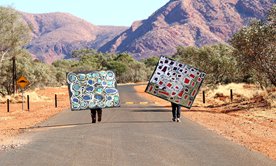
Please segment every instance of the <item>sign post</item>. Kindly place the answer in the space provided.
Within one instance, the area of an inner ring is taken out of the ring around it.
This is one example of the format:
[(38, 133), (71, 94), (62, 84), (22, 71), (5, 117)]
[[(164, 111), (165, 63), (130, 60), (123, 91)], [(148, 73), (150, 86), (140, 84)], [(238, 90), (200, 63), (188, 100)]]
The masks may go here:
[(27, 77), (22, 76), (17, 80), (16, 84), (17, 82), (17, 87), (18, 85), (21, 89), (22, 93), (22, 112), (24, 109), (24, 91), (25, 87), (29, 85), (31, 83), (25, 78)]

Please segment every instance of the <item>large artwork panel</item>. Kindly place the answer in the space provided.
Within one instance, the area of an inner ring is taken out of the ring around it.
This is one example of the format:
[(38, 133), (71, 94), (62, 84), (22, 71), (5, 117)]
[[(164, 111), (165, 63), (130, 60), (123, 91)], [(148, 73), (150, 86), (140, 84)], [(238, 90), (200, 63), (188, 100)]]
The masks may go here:
[(119, 93), (117, 88), (116, 79), (114, 72), (109, 70), (110, 71), (98, 71), (84, 72), (80, 72), (76, 73), (72, 72), (67, 73), (67, 80), (70, 98), (71, 110), (82, 110), (98, 108), (105, 108), (116, 107), (120, 106)]
[(166, 100), (183, 106), (187, 108), (191, 108), (196, 96), (203, 81), (207, 73), (200, 71), (200, 70), (185, 64), (180, 63), (169, 58), (161, 56), (154, 72), (151, 78), (145, 91), (148, 93)]

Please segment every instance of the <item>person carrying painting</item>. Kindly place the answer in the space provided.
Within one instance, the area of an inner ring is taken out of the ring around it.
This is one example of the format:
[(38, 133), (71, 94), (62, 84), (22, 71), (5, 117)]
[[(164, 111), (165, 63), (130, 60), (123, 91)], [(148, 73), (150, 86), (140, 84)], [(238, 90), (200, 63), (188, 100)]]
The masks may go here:
[(172, 102), (171, 101), (172, 111), (172, 115), (173, 117), (172, 119), (175, 123), (175, 121), (178, 122), (182, 122), (180, 120), (181, 110), (181, 106)]
[(98, 114), (98, 122), (101, 122), (102, 114), (102, 108), (92, 108), (94, 109), (90, 109), (91, 113), (92, 123), (96, 123), (96, 114)]

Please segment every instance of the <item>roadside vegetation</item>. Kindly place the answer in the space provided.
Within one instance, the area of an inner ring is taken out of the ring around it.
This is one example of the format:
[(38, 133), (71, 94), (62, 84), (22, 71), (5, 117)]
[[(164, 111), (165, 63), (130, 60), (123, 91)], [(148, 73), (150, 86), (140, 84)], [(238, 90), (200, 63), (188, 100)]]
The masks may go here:
[[(115, 54), (101, 53), (91, 49), (75, 50), (72, 54), (73, 60), (60, 60), (56, 61), (51, 64), (46, 64), (32, 58), (32, 56), (26, 51), (25, 47), (31, 39), (30, 27), (22, 22), (19, 14), (11, 8), (0, 7), (0, 92), (1, 96), (13, 94), (13, 71), (12, 58), (16, 58), (16, 73), (17, 77), (22, 75), (26, 76), (31, 83), (31, 88), (50, 86), (57, 86), (66, 85), (66, 72), (73, 71), (107, 70), (112, 70), (116, 73), (118, 83), (136, 82), (147, 81), (150, 77), (158, 61), (159, 57), (153, 57), (139, 61), (135, 60), (132, 56), (126, 53)], [(264, 88), (276, 86), (276, 64), (276, 41), (275, 43), (276, 35), (276, 5), (274, 5), (269, 14), (265, 20), (253, 20), (249, 26), (242, 29), (238, 32), (229, 40), (229, 44), (220, 44), (201, 47), (181, 47), (177, 48), (177, 52), (170, 57), (184, 63), (189, 64), (206, 72), (207, 76), (205, 84), (211, 86), (230, 83), (253, 83), (261, 85)]]

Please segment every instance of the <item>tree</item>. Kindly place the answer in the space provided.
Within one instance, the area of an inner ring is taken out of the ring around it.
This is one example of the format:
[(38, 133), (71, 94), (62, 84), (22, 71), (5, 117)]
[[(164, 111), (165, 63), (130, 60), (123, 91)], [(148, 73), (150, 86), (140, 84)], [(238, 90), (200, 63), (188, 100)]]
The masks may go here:
[(201, 48), (193, 47), (177, 47), (177, 53), (172, 57), (177, 60), (184, 63), (195, 67), (207, 73), (206, 83), (210, 84), (227, 83), (242, 80), (244, 76), (240, 72), (239, 67), (235, 58), (232, 54), (233, 54), (233, 49), (231, 46), (222, 44), (217, 44), (219, 45), (205, 46)]
[(31, 85), (32, 88), (36, 87), (51, 86), (59, 85), (56, 77), (57, 71), (54, 67), (54, 66), (46, 64), (42, 62), (36, 61), (34, 61), (30, 54), (26, 52), (25, 54), (20, 55), (17, 59), (17, 63), (18, 73), (17, 73), (20, 77), (20, 75), (24, 75), (30, 81)]
[(236, 49), (234, 55), (239, 59), (239, 63), (243, 66), (245, 71), (252, 73), (257, 80), (257, 81), (266, 86), (269, 82), (273, 85), (276, 86), (276, 44), (275, 39), (276, 41), (276, 5), (274, 5), (268, 15), (266, 21), (253, 20), (249, 26), (241, 29), (238, 33), (235, 34), (230, 41), (231, 45)]
[(136, 62), (130, 64), (129, 67), (129, 73), (132, 78), (129, 82), (139, 82), (148, 80), (148, 76), (147, 72), (146, 68), (147, 69), (144, 63), (138, 61), (134, 61)]
[(150, 79), (151, 75), (152, 75), (154, 70), (155, 70), (155, 68), (159, 61), (159, 57), (151, 57), (143, 60), (142, 61), (144, 64), (146, 68), (145, 68), (147, 75), (147, 80)]
[(74, 70), (74, 66), (77, 66), (78, 62), (79, 61), (71, 60), (58, 60), (54, 62), (53, 61), (52, 66), (55, 68), (56, 72), (56, 79), (59, 85), (65, 85), (66, 83), (66, 73)]
[(16, 73), (12, 71), (11, 57), (15, 57), (20, 56), (25, 53), (23, 47), (29, 42), (30, 38), (30, 34), (29, 27), (25, 24), (23, 22), (19, 14), (14, 10), (15, 9), (2, 7), (0, 5), (0, 73), (1, 77), (0, 86), (1, 84), (0, 91), (1, 95), (10, 94), (14, 88), (12, 84), (14, 81), (11, 73), (15, 74)]
[[(61, 84), (57, 82), (56, 74), (57, 76), (57, 71), (55, 67), (54, 66), (43, 63), (42, 62), (34, 61), (30, 54), (26, 51), (21, 51), (17, 58), (17, 75), (20, 76), (24, 76), (29, 80), (31, 84), (29, 88), (41, 87), (46, 86), (54, 86), (59, 85)], [(1, 84), (0, 90), (0, 94), (4, 95), (13, 93), (12, 78), (10, 75), (12, 68), (11, 61), (3, 61), (1, 73), (0, 71), (0, 86)]]
[(114, 60), (116, 61), (119, 61), (125, 63), (131, 63), (135, 61), (135, 59), (130, 55), (126, 53), (122, 53), (118, 55), (117, 54), (117, 58), (116, 56)]
[(123, 63), (115, 61), (110, 61), (107, 65), (107, 69), (110, 70), (114, 71), (117, 77), (120, 77), (125, 71), (126, 73), (127, 67), (124, 63)]
[(4, 60), (8, 60), (10, 57), (15, 56), (19, 53), (22, 49), (30, 40), (30, 31), (29, 27), (25, 24), (23, 22), (18, 12), (11, 8), (7, 8), (3, 7), (0, 6), (0, 68)]
[(136, 61), (131, 55), (124, 53), (116, 55), (115, 54), (101, 53), (87, 49), (82, 50), (74, 51), (75, 57), (79, 57), (79, 61), (67, 60), (60, 60), (53, 63), (53, 65), (56, 69), (56, 79), (62, 84), (66, 82), (65, 73), (71, 71), (81, 71), (104, 70), (111, 70), (115, 72), (118, 82), (122, 83), (129, 82), (134, 82), (143, 81), (147, 80), (147, 76), (148, 70), (144, 63)]
[(146, 66), (146, 67), (155, 68), (159, 61), (159, 57), (149, 57), (151, 58), (144, 59), (143, 62)]

